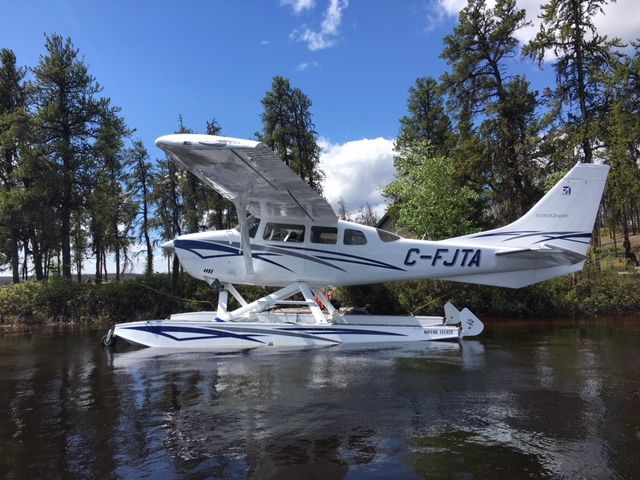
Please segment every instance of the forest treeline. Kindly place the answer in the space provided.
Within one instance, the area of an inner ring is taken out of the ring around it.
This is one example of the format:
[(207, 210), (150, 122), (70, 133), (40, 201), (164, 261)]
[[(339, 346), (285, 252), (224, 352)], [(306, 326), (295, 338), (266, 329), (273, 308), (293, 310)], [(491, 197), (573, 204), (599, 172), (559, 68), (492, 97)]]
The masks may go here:
[[(514, 0), (497, 0), (492, 8), (487, 0), (468, 0), (453, 31), (445, 37), (441, 56), (448, 65), (442, 77), (421, 77), (408, 89), (407, 114), (401, 118), (395, 148), (396, 179), (383, 190), (390, 203), (389, 214), (403, 231), (421, 238), (442, 239), (508, 223), (523, 214), (576, 162), (603, 162), (612, 166), (594, 239), (593, 268), (597, 271), (601, 259), (620, 255), (630, 267), (636, 264), (632, 236), (640, 233), (640, 40), (629, 44), (600, 34), (592, 22), (608, 0), (549, 0), (542, 7), (540, 30), (525, 46), (516, 39), (516, 32), (527, 25), (525, 13)], [(87, 258), (95, 259), (94, 279), (99, 283), (107, 273), (107, 255), (115, 259), (115, 279), (129, 266), (135, 245), (142, 245), (148, 276), (153, 272), (153, 245), (183, 233), (231, 227), (237, 221), (233, 206), (166, 157), (152, 162), (144, 145), (94, 79), (72, 41), (55, 34), (45, 36), (44, 52), (37, 66), (20, 67), (11, 49), (0, 51), (0, 262), (11, 270), (14, 283), (31, 276), (40, 281), (51, 277), (82, 280), (82, 267)], [(310, 97), (278, 75), (263, 98), (262, 128), (255, 136), (269, 146), (313, 188), (321, 193), (320, 150), (312, 118)], [(535, 90), (521, 67), (526, 62), (555, 72), (555, 82), (542, 91)], [(398, 298), (411, 298), (406, 292), (421, 288), (412, 283), (389, 287)], [(213, 116), (201, 129), (210, 134), (222, 134), (222, 128)], [(173, 293), (178, 292), (179, 266), (174, 257), (171, 272)], [(580, 280), (554, 282), (575, 292)], [(343, 295), (361, 300), (368, 295), (356, 289)], [(176, 133), (192, 132), (178, 117)], [(360, 218), (372, 222), (370, 207)], [(339, 215), (348, 215), (342, 203)], [(600, 248), (605, 239), (612, 247)]]
[[(108, 98), (102, 96), (102, 88), (92, 75), (71, 40), (52, 33), (45, 38), (45, 52), (35, 67), (19, 67), (13, 50), (0, 49), (0, 264), (11, 270), (14, 284), (29, 277), (42, 280), (52, 277), (83, 280), (83, 267), (89, 257), (95, 262), (95, 273), (90, 276), (99, 283), (110, 273), (118, 280), (131, 265), (133, 254), (144, 254), (146, 275), (154, 272), (153, 255), (155, 245), (182, 234), (208, 229), (230, 228), (237, 223), (234, 206), (167, 157), (151, 161), (147, 148)], [(320, 191), (321, 174), (318, 169), (320, 151), (311, 118), (311, 101), (301, 90), (292, 86), (287, 78), (277, 76), (263, 99), (262, 130), (255, 135), (268, 145), (313, 188)], [(203, 126), (206, 134), (219, 135), (223, 131), (214, 117)], [(194, 133), (178, 116), (176, 133)], [(180, 265), (175, 258), (172, 267), (175, 288)], [(108, 264), (116, 270), (108, 272)]]

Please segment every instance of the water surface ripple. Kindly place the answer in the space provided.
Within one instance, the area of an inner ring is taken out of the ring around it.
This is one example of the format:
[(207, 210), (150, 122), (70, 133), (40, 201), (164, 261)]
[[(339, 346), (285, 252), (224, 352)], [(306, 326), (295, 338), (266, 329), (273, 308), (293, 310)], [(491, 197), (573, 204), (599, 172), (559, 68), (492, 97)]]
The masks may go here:
[(491, 324), (481, 339), (454, 343), (430, 343), (369, 348), (336, 348), (278, 353), (220, 355), (204, 352), (164, 352), (119, 348), (113, 354), (98, 347), (99, 332), (44, 333), (0, 339), (0, 478), (9, 479), (60, 478), (287, 478), (324, 479), (403, 478), (640, 478), (640, 319), (560, 323), (504, 322)]

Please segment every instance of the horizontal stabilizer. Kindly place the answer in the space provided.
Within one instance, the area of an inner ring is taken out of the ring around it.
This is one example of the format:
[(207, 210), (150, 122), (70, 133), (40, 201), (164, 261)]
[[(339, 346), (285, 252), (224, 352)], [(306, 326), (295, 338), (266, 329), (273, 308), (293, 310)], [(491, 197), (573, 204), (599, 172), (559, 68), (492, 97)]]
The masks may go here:
[(462, 275), (451, 277), (444, 277), (441, 279), (458, 282), (512, 288), (520, 288), (561, 276), (580, 271), (584, 264), (584, 260), (573, 265), (558, 265), (550, 267), (540, 268), (534, 268), (504, 272)]
[(536, 268), (545, 267), (549, 267), (557, 265), (573, 265), (586, 260), (586, 255), (568, 249), (546, 244), (535, 246), (535, 247), (511, 250), (501, 251), (496, 252), (496, 256), (522, 260), (529, 260), (535, 262)]

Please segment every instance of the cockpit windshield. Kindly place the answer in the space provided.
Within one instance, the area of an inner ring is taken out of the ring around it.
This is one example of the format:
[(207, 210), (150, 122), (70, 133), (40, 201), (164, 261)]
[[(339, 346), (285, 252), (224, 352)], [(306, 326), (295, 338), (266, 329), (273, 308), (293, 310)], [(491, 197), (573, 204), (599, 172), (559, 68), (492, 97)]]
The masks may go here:
[[(247, 224), (250, 238), (254, 238), (260, 224), (260, 218), (256, 217), (250, 214), (247, 218)], [(240, 231), (240, 226), (239, 224), (234, 227), (234, 230)]]

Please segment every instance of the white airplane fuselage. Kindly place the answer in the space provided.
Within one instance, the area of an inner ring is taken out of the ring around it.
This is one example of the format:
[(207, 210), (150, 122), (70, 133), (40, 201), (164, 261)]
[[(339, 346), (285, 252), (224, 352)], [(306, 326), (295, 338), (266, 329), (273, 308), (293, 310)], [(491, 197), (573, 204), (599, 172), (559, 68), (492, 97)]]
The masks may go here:
[[(312, 286), (332, 285), (336, 286), (366, 284), (381, 282), (430, 278), (443, 278), (477, 283), (473, 279), (482, 279), (483, 275), (531, 268), (531, 262), (523, 259), (503, 258), (496, 256), (497, 249), (462, 241), (426, 241), (406, 239), (375, 228), (341, 220), (332, 224), (320, 225), (310, 220), (287, 218), (285, 231), (291, 238), (293, 230), (304, 230), (302, 236), (293, 241), (285, 235), (276, 241), (268, 239), (273, 224), (282, 224), (282, 219), (262, 219), (251, 240), (251, 248), (254, 274), (247, 274), (241, 248), (240, 232), (236, 229), (182, 235), (172, 242), (184, 269), (191, 275), (199, 279), (224, 283), (282, 286), (297, 282), (304, 282)], [(319, 229), (328, 237), (320, 240), (333, 243), (320, 243), (315, 233)]]

